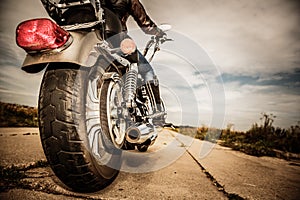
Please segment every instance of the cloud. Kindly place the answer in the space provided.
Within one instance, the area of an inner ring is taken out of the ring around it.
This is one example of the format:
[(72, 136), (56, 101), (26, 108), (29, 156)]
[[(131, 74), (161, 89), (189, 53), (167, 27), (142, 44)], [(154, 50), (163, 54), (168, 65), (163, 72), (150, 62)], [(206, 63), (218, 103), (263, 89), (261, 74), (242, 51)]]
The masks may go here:
[(193, 38), (206, 49), (210, 55), (223, 72), (254, 76), (258, 74), (262, 75), (266, 77), (270, 74), (284, 72), (291, 72), (300, 66), (294, 63), (299, 63), (300, 55), (300, 15), (298, 11), (300, 10), (299, 1), (287, 0), (269, 0), (263, 1), (257, 0), (249, 1), (245, 0), (239, 1), (233, 0), (229, 0), (225, 2), (219, 0), (207, 1), (201, 0), (179, 1), (164, 0), (163, 2), (145, 2), (155, 20), (161, 22), (167, 21), (174, 25), (174, 29), (178, 30)]
[(25, 57), (25, 51), (24, 51), (15, 44), (15, 36), (13, 35), (9, 35), (6, 33), (1, 31), (0, 34), (0, 43), (2, 47), (0, 51), (0, 65), (3, 66), (8, 65), (18, 67), (20, 67)]
[[(259, 75), (255, 77), (242, 75), (229, 74), (227, 73), (222, 74), (222, 78), (225, 84), (228, 83), (234, 82), (238, 83), (239, 86), (247, 85), (260, 86), (276, 86), (275, 90), (279, 90), (280, 91), (284, 94), (296, 94), (300, 95), (300, 87), (298, 83), (300, 79), (300, 69), (298, 70), (293, 71), (295, 72), (287, 73), (288, 72), (275, 74), (268, 77), (260, 77)], [(268, 88), (262, 92), (269, 93), (273, 93), (275, 89), (269, 88)]]
[(277, 116), (275, 121), (275, 125), (287, 128), (291, 125), (295, 124), (299, 121), (300, 117), (300, 110), (299, 106), (300, 98), (299, 94), (295, 94), (290, 92), (285, 92), (281, 85), (256, 85), (244, 84), (242, 85), (238, 82), (228, 82), (223, 86), (225, 87), (226, 103), (226, 123), (233, 123), (236, 125), (236, 129), (241, 130), (246, 130), (250, 127), (253, 122), (257, 122), (260, 117), (260, 113), (264, 112), (268, 113), (272, 113)]
[(28, 74), (22, 71), (21, 69), (14, 66), (8, 66), (1, 66), (0, 77), (0, 97), (1, 95), (0, 101), (16, 103), (32, 106), (37, 106), (37, 102), (42, 75), (42, 73), (31, 75), (33, 74)]
[[(275, 124), (286, 127), (300, 120), (299, 114), (300, 60), (300, 2), (295, 0), (249, 0), (226, 0), (226, 2), (219, 0), (191, 0), (187, 1), (177, 0), (142, 0), (148, 13), (156, 23), (172, 23), (174, 34), (170, 31), (168, 35), (178, 40), (164, 46), (170, 50), (179, 49), (176, 55), (162, 50), (155, 58), (154, 63), (162, 85), (162, 94), (167, 100), (170, 116), (175, 122), (194, 125), (204, 124), (211, 125), (214, 113), (222, 110), (212, 104), (224, 100), (226, 104), (226, 116), (225, 123), (230, 122), (235, 124), (237, 129), (245, 130), (260, 117), (260, 112), (271, 112), (277, 116)], [(20, 66), (26, 53), (15, 44), (15, 28), (22, 20), (40, 17), (48, 17), (40, 1), (32, 0), (3, 0), (0, 5), (1, 35), (0, 66), (0, 90), (1, 100), (31, 105), (36, 105), (38, 90), (41, 79), (41, 74), (31, 75), (21, 71)], [(184, 43), (178, 43), (182, 40), (176, 38), (179, 33), (192, 40), (190, 51), (185, 55), (187, 47), (180, 49)], [(226, 99), (219, 98), (218, 91), (224, 87)], [(131, 18), (130, 29), (138, 28)], [(198, 48), (205, 56), (198, 56)], [(146, 39), (142, 38), (141, 44), (145, 43)]]

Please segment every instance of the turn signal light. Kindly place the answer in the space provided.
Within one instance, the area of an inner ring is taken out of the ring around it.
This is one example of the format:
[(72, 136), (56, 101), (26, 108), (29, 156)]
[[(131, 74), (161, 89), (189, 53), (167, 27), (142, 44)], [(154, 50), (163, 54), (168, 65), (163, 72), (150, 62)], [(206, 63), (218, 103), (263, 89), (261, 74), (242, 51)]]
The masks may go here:
[(70, 33), (58, 26), (57, 24), (50, 20), (45, 18), (40, 19), (36, 19), (25, 21), (19, 24), (16, 31), (16, 39), (17, 45), (24, 49), (25, 51), (30, 52), (36, 52), (56, 49), (60, 48), (66, 44), (71, 36)]

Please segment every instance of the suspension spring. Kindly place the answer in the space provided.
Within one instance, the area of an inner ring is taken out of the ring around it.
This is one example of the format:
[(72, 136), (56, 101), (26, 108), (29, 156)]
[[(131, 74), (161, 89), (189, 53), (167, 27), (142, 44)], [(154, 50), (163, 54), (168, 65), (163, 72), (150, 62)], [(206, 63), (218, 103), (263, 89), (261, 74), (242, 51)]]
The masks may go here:
[(124, 98), (126, 102), (126, 106), (129, 108), (132, 108), (136, 106), (135, 99), (136, 92), (137, 86), (138, 70), (137, 66), (133, 65), (131, 65), (130, 69), (126, 74), (126, 76), (124, 88)]

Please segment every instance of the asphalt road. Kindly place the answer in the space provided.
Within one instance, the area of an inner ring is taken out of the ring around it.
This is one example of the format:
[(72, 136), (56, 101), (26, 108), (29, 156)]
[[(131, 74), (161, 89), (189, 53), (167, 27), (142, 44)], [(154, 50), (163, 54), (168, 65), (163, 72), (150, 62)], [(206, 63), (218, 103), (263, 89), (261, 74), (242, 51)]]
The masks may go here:
[(162, 130), (156, 143), (146, 154), (133, 151), (128, 152), (128, 162), (124, 162), (122, 170), (116, 180), (109, 186), (103, 190), (96, 193), (88, 194), (77, 193), (67, 190), (54, 175), (49, 167), (38, 166), (29, 168), (30, 164), (34, 166), (39, 161), (45, 161), (37, 129), (30, 129), (0, 128), (0, 153), (1, 157), (0, 164), (2, 170), (11, 169), (12, 164), (19, 169), (25, 168), (25, 175), (18, 184), (12, 184), (9, 190), (1, 191), (0, 199), (93, 199), (296, 199), (300, 199), (300, 164), (294, 161), (287, 161), (275, 158), (249, 156), (217, 145), (189, 138), (168, 130)]

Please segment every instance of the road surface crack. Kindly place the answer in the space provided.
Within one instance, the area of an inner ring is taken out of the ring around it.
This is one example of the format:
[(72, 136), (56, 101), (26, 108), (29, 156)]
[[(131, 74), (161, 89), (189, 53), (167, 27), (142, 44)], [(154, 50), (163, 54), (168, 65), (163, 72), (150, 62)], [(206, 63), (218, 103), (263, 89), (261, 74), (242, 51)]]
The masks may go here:
[(23, 188), (27, 186), (26, 182), (28, 181), (23, 181), (27, 178), (29, 178), (32, 176), (28, 176), (26, 173), (31, 170), (39, 168), (47, 167), (48, 166), (48, 162), (44, 160), (40, 160), (38, 161), (23, 165), (13, 165), (9, 167), (0, 166), (0, 192), (8, 191), (8, 190), (16, 188)]
[(197, 164), (201, 169), (201, 170), (206, 176), (213, 184), (213, 185), (217, 187), (218, 191), (220, 191), (230, 200), (245, 200), (245, 199), (237, 194), (233, 193), (229, 193), (225, 190), (224, 186), (223, 186), (214, 178), (212, 174), (208, 172), (198, 160), (186, 149), (186, 151), (192, 158)]
[(222, 192), (229, 200), (244, 200), (246, 199), (242, 197), (237, 194), (234, 193), (230, 193), (225, 190), (224, 186), (221, 185), (213, 176), (210, 172), (206, 170), (204, 166), (196, 159), (190, 151), (189, 153), (188, 147), (174, 135), (172, 133), (172, 136), (182, 145), (180, 146), (185, 148), (185, 150), (197, 164), (201, 169), (201, 170), (206, 176), (213, 184), (213, 185), (217, 187), (218, 191)]
[(65, 189), (57, 184), (53, 183), (52, 176), (55, 176), (48, 170), (43, 169), (50, 166), (46, 160), (38, 161), (23, 165), (13, 165), (9, 167), (0, 166), (0, 192), (7, 192), (13, 189), (23, 189), (33, 191), (41, 192), (54, 195), (60, 195), (68, 197), (84, 199), (98, 200), (102, 200), (103, 198), (96, 197), (92, 197), (89, 195), (79, 194), (65, 190)]

